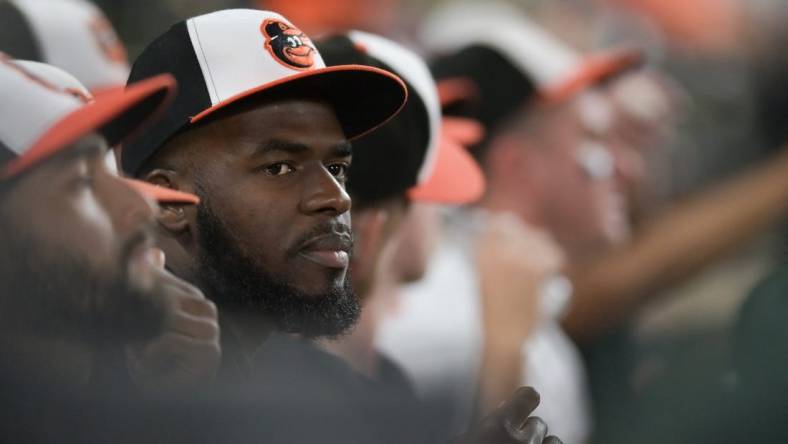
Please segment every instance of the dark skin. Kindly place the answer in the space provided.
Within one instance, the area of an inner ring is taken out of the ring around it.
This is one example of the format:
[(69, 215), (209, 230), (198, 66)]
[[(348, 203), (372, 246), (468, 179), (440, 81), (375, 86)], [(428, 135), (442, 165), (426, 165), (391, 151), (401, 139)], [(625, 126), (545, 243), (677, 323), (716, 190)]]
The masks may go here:
[[(346, 250), (350, 227), (350, 199), (345, 190), (346, 173), (351, 161), (350, 146), (331, 107), (320, 100), (304, 98), (233, 105), (232, 109), (173, 138), (150, 163), (152, 167), (142, 172), (145, 180), (176, 189), (198, 193), (208, 202), (233, 236), (239, 250), (262, 269), (290, 280), (307, 295), (318, 295), (330, 288), (340, 288), (347, 276)], [(162, 241), (171, 268), (177, 275), (197, 283), (198, 231), (195, 210), (188, 208), (165, 208), (159, 223), (166, 228)], [(239, 313), (223, 312), (252, 353), (271, 329), (264, 319)]]

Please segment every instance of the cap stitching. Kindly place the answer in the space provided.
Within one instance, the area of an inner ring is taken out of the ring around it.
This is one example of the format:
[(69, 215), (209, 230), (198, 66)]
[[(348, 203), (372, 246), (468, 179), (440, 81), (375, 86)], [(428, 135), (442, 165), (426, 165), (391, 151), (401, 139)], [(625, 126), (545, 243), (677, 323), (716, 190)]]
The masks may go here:
[(212, 70), (204, 51), (200, 36), (199, 35), (199, 30), (195, 21), (193, 28), (195, 32), (196, 37), (197, 37), (202, 55), (203, 60), (205, 60), (205, 64), (207, 68), (211, 85), (216, 96), (218, 101), (221, 102), (212, 74)]

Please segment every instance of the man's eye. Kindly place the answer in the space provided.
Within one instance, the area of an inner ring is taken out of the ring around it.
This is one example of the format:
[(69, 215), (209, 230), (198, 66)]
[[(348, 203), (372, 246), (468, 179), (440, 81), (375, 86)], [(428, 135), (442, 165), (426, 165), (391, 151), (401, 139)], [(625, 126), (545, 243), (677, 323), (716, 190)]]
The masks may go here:
[(333, 176), (339, 180), (346, 180), (349, 167), (347, 164), (341, 163), (336, 164), (332, 164), (328, 165), (327, 169)]
[(264, 171), (268, 174), (272, 176), (282, 176), (290, 173), (296, 170), (290, 165), (285, 163), (278, 163), (265, 167)]

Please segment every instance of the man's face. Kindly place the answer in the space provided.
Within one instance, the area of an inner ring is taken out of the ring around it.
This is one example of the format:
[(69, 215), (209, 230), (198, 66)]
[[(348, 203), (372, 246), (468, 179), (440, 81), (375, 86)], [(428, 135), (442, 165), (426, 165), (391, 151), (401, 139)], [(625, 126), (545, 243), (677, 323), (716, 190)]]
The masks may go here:
[(626, 238), (629, 231), (625, 199), (622, 194), (616, 177), (617, 163), (609, 148), (610, 130), (613, 116), (610, 104), (603, 96), (589, 91), (554, 112), (547, 122), (543, 140), (539, 141), (545, 152), (550, 173), (545, 176), (550, 183), (545, 188), (544, 209), (547, 222), (560, 242), (571, 251), (584, 254), (596, 248), (603, 247)]
[(301, 99), (287, 99), (242, 108), (183, 135), (192, 163), (191, 180), (202, 201), (195, 223), (199, 248), (199, 279), (209, 297), (225, 308), (256, 312), (270, 319), (282, 330), (312, 336), (335, 335), (351, 326), (358, 314), (358, 303), (350, 290), (348, 268), (352, 244), (350, 226), (350, 200), (344, 188), (347, 171), (351, 161), (350, 147), (331, 107), (320, 101)]
[(4, 249), (0, 264), (0, 274), (8, 292), (2, 302), (6, 327), (34, 328), (38, 331), (56, 335), (118, 335), (117, 339), (123, 340), (155, 334), (161, 322), (161, 311), (156, 299), (150, 296), (156, 285), (149, 256), (150, 230), (154, 213), (153, 205), (107, 170), (104, 161), (106, 145), (102, 138), (92, 135), (79, 140), (74, 146), (6, 185), (0, 209), (0, 236)]

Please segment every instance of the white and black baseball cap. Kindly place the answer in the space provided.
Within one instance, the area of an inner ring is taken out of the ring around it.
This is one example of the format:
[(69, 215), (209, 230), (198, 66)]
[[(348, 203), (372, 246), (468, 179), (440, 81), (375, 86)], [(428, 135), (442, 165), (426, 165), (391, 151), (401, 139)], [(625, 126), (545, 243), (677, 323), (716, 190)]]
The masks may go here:
[(160, 76), (138, 84), (127, 90), (120, 88), (104, 93), (93, 99), (73, 76), (53, 66), (32, 62), (15, 61), (0, 53), (0, 178), (7, 178), (19, 174), (52, 156), (90, 132), (100, 132), (110, 144), (116, 144), (138, 129), (166, 104), (174, 88), (174, 80), (169, 76)]
[(588, 54), (581, 54), (532, 20), (513, 5), (497, 1), (489, 2), (465, 2), (451, 3), (434, 11), (425, 23), (421, 37), (431, 52), (446, 55), (471, 46), (486, 48), (497, 53), (532, 82), (536, 92), (543, 100), (562, 101), (585, 89), (643, 63), (643, 52), (632, 47), (623, 47), (594, 51)]
[(356, 65), (344, 65), (327, 67), (311, 40), (284, 17), (274, 12), (246, 9), (231, 9), (198, 16), (176, 24), (150, 44), (134, 62), (129, 81), (133, 82), (161, 73), (170, 73), (177, 79), (180, 90), (172, 106), (161, 120), (136, 141), (124, 145), (121, 154), (121, 166), (126, 173), (135, 174), (145, 161), (173, 135), (217, 111), (246, 98), (297, 90), (318, 93), (332, 104), (347, 138), (352, 140), (374, 129), (396, 115), (407, 99), (407, 88), (396, 75), (375, 67)]
[(109, 21), (95, 5), (86, 0), (1, 0), (0, 5), (0, 50), (14, 58), (42, 62), (56, 66), (72, 74), (91, 91), (95, 92), (125, 84), (129, 71), (126, 50)]
[[(165, 76), (148, 81), (127, 92), (119, 86), (114, 92), (106, 91), (96, 98), (72, 75), (54, 66), (34, 61), (11, 60), (3, 56), (0, 60), (0, 77), (4, 82), (0, 89), (0, 97), (8, 106), (0, 105), (0, 158), (0, 180), (12, 177), (34, 167), (49, 157), (68, 147), (71, 142), (92, 131), (98, 131), (108, 135), (111, 141), (119, 140), (135, 131), (165, 106), (174, 84), (173, 80)], [(139, 192), (161, 203), (198, 204), (200, 199), (194, 195), (131, 179), (122, 179), (130, 186)]]
[[(389, 198), (407, 192), (411, 199), (439, 203), (469, 203), (479, 198), (484, 190), (484, 177), (478, 165), (458, 140), (451, 137), (453, 131), (445, 132), (436, 84), (425, 62), (414, 52), (393, 41), (378, 35), (355, 30), (318, 41), (318, 46), (328, 66), (352, 63), (375, 66), (395, 73), (405, 82), (410, 92), (407, 103), (399, 114), (377, 130), (357, 140), (354, 144), (356, 150), (348, 184), (350, 192), (363, 203)], [(454, 120), (454, 126), (465, 124)]]
[[(431, 62), (432, 72), (438, 80), (441, 99), (445, 114), (473, 118), (485, 126), (488, 136), (494, 133), (499, 125), (530, 101), (535, 100), (554, 103), (566, 101), (585, 91), (640, 65), (644, 61), (642, 52), (632, 48), (620, 48), (595, 52), (588, 55), (580, 54), (531, 20), (513, 5), (496, 2), (453, 2), (435, 11), (425, 22), (424, 30), (421, 37), (435, 55)], [(484, 150), (479, 148), (475, 154), (483, 157)], [(485, 139), (478, 146), (482, 148), (487, 144)]]

